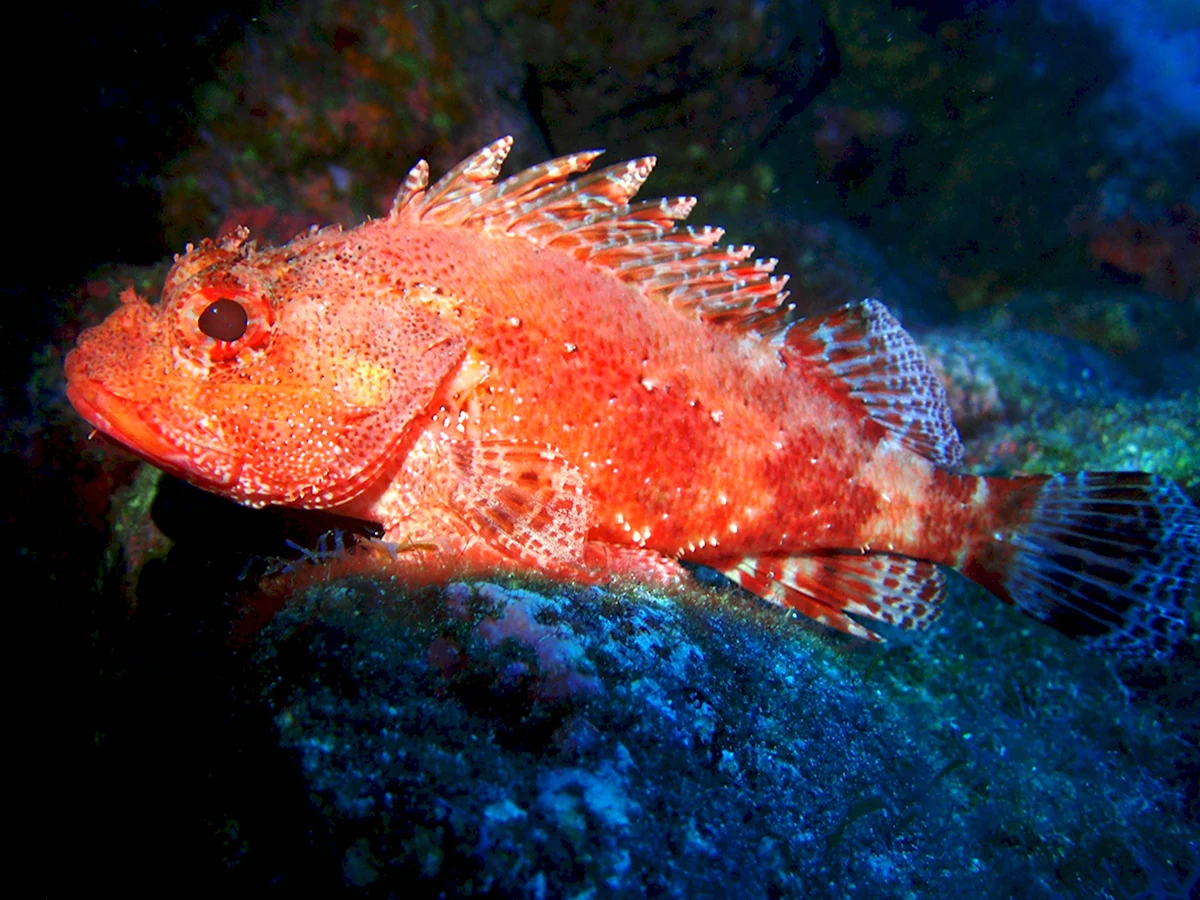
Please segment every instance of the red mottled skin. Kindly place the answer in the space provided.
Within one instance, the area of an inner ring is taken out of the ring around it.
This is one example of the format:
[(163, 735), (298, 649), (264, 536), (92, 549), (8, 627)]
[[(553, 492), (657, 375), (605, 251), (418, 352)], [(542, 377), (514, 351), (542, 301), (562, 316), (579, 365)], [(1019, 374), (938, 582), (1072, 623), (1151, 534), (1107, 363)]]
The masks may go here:
[[(595, 582), (613, 570), (662, 583), (679, 575), (676, 558), (706, 563), (726, 572), (764, 555), (808, 560), (833, 550), (955, 565), (1002, 596), (1011, 551), (994, 537), (1025, 525), (1040, 480), (983, 479), (949, 472), (907, 446), (828, 367), (778, 329), (707, 321), (694, 308), (648, 295), (647, 280), (685, 265), (668, 261), (650, 274), (626, 275), (593, 248), (554, 244), (561, 217), (544, 216), (540, 230), (505, 223), (494, 198), (479, 201), (489, 218), (442, 224), (432, 203), (423, 214), (424, 172), (417, 167), (391, 216), (346, 232), (327, 228), (277, 248), (257, 249), (241, 234), (191, 249), (176, 261), (157, 306), (127, 291), (111, 319), (85, 333), (67, 361), (70, 400), (89, 422), (163, 469), (246, 504), (331, 508), (385, 525), (387, 541), (437, 547), (444, 558), (464, 567), (498, 565)], [(247, 335), (232, 342), (208, 337), (197, 325), (199, 313), (218, 298), (232, 298), (247, 308)], [(626, 204), (650, 166), (641, 160), (590, 190), (611, 205)], [(695, 236), (680, 244), (725, 265), (745, 259)], [(770, 304), (782, 302), (782, 281), (765, 288), (768, 263), (749, 278)], [(847, 618), (797, 605), (843, 630), (870, 636)], [(559, 181), (587, 166), (572, 157), (546, 165)], [(887, 594), (897, 583), (882, 577), (867, 594)], [(686, 211), (658, 216), (659, 235)], [(491, 186), (490, 178), (466, 178), (472, 192)], [(613, 234), (637, 217), (624, 208)], [(769, 596), (749, 575), (741, 583)], [(958, 445), (952, 428), (938, 439)], [(917, 567), (919, 582), (934, 570)]]
[[(894, 546), (899, 552), (952, 564), (985, 513), (969, 502), (979, 479), (939, 471), (931, 463), (883, 438), (884, 433), (844, 391), (838, 391), (801, 359), (785, 367), (779, 352), (754, 334), (718, 329), (665, 305), (640, 302), (635, 289), (553, 250), (533, 250), (523, 242), (439, 227), (404, 228), (376, 219), (349, 233), (329, 232), (251, 257), (252, 268), (271, 286), (279, 319), (317, 282), (334, 298), (339, 283), (434, 284), (445, 292), (446, 319), (457, 323), (466, 348), (389, 457), (388, 475), (343, 506), (343, 512), (386, 524), (393, 539), (429, 538), (411, 525), (424, 511), (396, 509), (397, 482), (419, 474), (404, 467), (404, 449), (423, 435), (550, 444), (582, 470), (592, 503), (593, 523), (587, 539), (621, 546), (633, 544), (700, 562), (766, 550), (824, 547)], [(182, 405), (195, 418), (213, 410), (214, 400), (191, 371), (174, 364), (159, 320), (175, 298), (173, 276), (158, 307), (131, 297), (102, 330), (88, 330), (68, 364), (71, 398), (82, 411), (103, 391), (151, 409), (181, 396), (196, 398)], [(232, 425), (226, 453), (271, 448), (267, 432), (289, 431), (288, 448), (320, 439), (303, 418), (290, 427), (285, 415), (307, 407), (313, 387), (303, 372), (289, 372), (293, 355), (323, 352), (317, 340), (293, 348), (272, 344), (272, 355), (244, 377), (228, 379), (221, 389)], [(141, 429), (142, 418), (130, 415), (94, 424), (175, 474), (190, 477), (189, 461)], [(482, 360), (487, 376), (455, 397), (450, 387), (472, 358)], [(292, 483), (278, 477), (276, 491), (305, 496), (307, 469)], [(271, 495), (228, 485), (235, 499), (272, 502)], [(264, 409), (258, 400), (285, 392), (298, 397), (292, 404)], [(348, 328), (365, 326), (375, 307), (367, 303)], [(352, 428), (370, 424), (369, 415), (351, 417)], [(329, 505), (309, 496), (296, 506)]]
[[(389, 262), (400, 279), (437, 283), (452, 297), (471, 297), (473, 309), (463, 311), (469, 347), (488, 367), (487, 377), (458, 398), (441, 395), (423, 430), (471, 440), (503, 439), (552, 446), (582, 470), (594, 513), (588, 540), (643, 547), (699, 561), (800, 546), (858, 547), (866, 543), (893, 543), (907, 553), (952, 562), (980, 512), (960, 504), (973, 493), (975, 478), (947, 475), (938, 479), (933, 465), (895, 446), (879, 444), (884, 432), (800, 361), (785, 369), (778, 352), (753, 335), (716, 329), (663, 304), (640, 303), (635, 289), (553, 251), (533, 252), (511, 240), (486, 238), (452, 229), (389, 230), (385, 223), (372, 223), (354, 232), (373, 255), (376, 242), (389, 248)], [(388, 497), (371, 493), (350, 505), (355, 514), (391, 523)], [(944, 528), (916, 527), (920, 519), (934, 519)], [(468, 411), (463, 432), (457, 431), (460, 411)]]

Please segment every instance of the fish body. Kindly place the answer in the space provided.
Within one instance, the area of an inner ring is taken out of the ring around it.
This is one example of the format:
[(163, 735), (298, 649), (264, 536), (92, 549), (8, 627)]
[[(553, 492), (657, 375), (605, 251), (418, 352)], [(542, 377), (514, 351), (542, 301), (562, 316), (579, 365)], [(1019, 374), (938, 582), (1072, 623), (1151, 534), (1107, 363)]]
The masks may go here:
[(795, 322), (773, 260), (754, 260), (751, 247), (718, 247), (721, 230), (680, 228), (695, 199), (632, 202), (654, 163), (649, 157), (588, 173), (596, 152), (562, 157), (498, 182), (512, 140), (502, 138), (430, 185), (424, 161), (413, 168), (389, 215), (354, 228), (317, 230), (278, 248), (258, 248), (242, 232), (178, 256), (156, 305), (128, 291), (109, 320), (83, 334), (66, 361), (69, 399), (95, 427), (172, 474), (246, 504), (330, 509), (383, 524), (388, 541), (428, 548), (463, 565), (504, 567), (593, 583), (614, 573), (665, 583), (682, 577), (679, 559), (710, 565), (761, 596), (852, 634), (872, 639), (871, 620), (922, 628), (936, 617), (944, 587), (940, 565), (951, 566), (1057, 628), (1122, 651), (1168, 652), (1186, 631), (1186, 606), (1199, 574), (1200, 514), (1174, 483), (1139, 473), (1089, 473), (1004, 479), (957, 474), (962, 452), (943, 389), (918, 347), (881, 304), (868, 300)]

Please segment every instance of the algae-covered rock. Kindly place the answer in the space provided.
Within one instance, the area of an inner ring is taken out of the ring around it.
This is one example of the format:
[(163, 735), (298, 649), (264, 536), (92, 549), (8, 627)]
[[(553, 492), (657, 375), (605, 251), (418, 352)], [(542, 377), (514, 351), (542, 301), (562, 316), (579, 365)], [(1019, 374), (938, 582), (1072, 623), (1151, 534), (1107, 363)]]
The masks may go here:
[[(308, 849), (270, 859), (280, 884), (313, 878), (380, 897), (416, 889), (423, 895), (562, 896), (958, 896), (965, 886), (979, 897), (1084, 895), (1138, 882), (1150, 861), (1186, 861), (1185, 799), (1170, 772), (1181, 757), (1150, 709), (1131, 709), (1105, 663), (971, 590), (954, 590), (946, 623), (933, 633), (880, 649), (830, 636), (752, 598), (717, 589), (663, 596), (638, 587), (604, 590), (493, 581), (409, 591), (375, 578), (350, 578), (308, 588), (253, 639), (248, 673), (262, 691), (248, 697), (274, 748), (292, 762), (305, 832), (320, 836)], [(1131, 765), (1127, 753), (1159, 755), (1155, 765)], [(1095, 853), (1108, 854), (1110, 871), (1088, 868)], [(237, 828), (262, 831), (251, 810)], [(1145, 803), (1156, 806), (1154, 818), (1135, 812)], [(252, 872), (262, 860), (232, 860)]]
[(664, 598), (638, 588), (620, 592), (460, 583), (410, 596), (370, 580), (348, 580), (307, 592), (258, 636), (256, 653), (280, 742), (296, 759), (351, 879), (386, 893), (417, 878), (433, 893), (557, 896), (600, 894), (705, 895), (715, 883), (737, 884), (743, 896), (822, 895), (849, 878), (879, 888), (896, 878), (926, 881), (939, 875), (926, 861), (893, 859), (885, 873), (851, 847), (910, 807), (912, 785), (888, 776), (897, 766), (916, 771), (927, 762), (830, 646), (756, 601), (699, 596)]

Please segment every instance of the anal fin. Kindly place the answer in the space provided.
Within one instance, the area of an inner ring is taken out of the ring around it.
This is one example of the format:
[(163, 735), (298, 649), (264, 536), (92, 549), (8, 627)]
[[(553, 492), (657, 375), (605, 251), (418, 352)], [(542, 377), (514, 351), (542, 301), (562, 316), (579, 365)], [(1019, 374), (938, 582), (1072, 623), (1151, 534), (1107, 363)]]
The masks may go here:
[(744, 588), (771, 602), (796, 610), (828, 626), (858, 637), (879, 641), (879, 636), (852, 618), (851, 614), (906, 629), (924, 629), (938, 617), (944, 591), (943, 574), (934, 563), (894, 554), (873, 552), (864, 554), (847, 551), (825, 551), (798, 555), (767, 555), (743, 557), (717, 569)]

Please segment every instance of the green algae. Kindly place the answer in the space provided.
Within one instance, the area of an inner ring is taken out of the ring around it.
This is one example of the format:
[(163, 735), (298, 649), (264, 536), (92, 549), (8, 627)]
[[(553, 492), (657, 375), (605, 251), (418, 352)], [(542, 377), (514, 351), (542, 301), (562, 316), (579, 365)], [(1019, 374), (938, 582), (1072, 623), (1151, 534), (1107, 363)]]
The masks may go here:
[(1150, 472), (1178, 481), (1193, 497), (1200, 495), (1200, 444), (1197, 440), (1200, 417), (1200, 394), (1192, 391), (1173, 398), (1119, 399), (1110, 403), (1066, 411), (1052, 420), (1022, 423), (1013, 427), (1014, 437), (1027, 436), (1034, 449), (1023, 467), (1032, 472), (1046, 473), (1087, 469)]
[(150, 561), (163, 558), (171, 549), (171, 541), (157, 529), (151, 518), (151, 508), (157, 494), (161, 479), (165, 477), (161, 470), (144, 463), (138, 469), (131, 483), (113, 494), (110, 512), (110, 542), (97, 575), (100, 584), (115, 574), (124, 579), (125, 591), (131, 604), (136, 605), (137, 582), (142, 567)]

